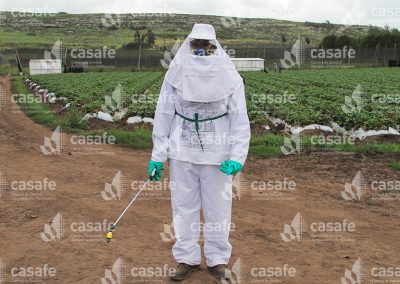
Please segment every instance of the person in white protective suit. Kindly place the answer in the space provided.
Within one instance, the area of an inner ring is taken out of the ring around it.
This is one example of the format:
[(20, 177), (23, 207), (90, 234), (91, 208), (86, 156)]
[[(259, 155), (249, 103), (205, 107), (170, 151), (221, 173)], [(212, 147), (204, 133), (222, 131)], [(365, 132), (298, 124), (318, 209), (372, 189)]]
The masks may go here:
[[(229, 239), (231, 220), (232, 194), (232, 175), (241, 171), (247, 157), (250, 137), (250, 126), (247, 113), (243, 79), (239, 75), (230, 59), (217, 40), (214, 28), (207, 24), (195, 24), (191, 33), (184, 41), (170, 65), (162, 86), (156, 109), (153, 132), (153, 150), (148, 170), (150, 174), (156, 168), (155, 181), (160, 179), (164, 161), (169, 160), (173, 219), (176, 241), (172, 249), (173, 255), (178, 265), (175, 273), (171, 278), (175, 280), (183, 280), (190, 276), (191, 272), (200, 269), (201, 251), (199, 244), (200, 228), (204, 227), (204, 236), (205, 240), (204, 251), (209, 271), (219, 278), (228, 277), (229, 271), (227, 267), (232, 249)], [(203, 227), (200, 223), (200, 212), (202, 208), (205, 222)]]

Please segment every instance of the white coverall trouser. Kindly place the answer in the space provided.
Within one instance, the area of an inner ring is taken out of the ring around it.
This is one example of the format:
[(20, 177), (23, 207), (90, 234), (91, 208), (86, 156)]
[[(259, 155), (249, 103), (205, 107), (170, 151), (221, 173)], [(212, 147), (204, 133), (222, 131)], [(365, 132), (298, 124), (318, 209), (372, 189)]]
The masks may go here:
[[(211, 267), (220, 264), (227, 264), (231, 255), (232, 246), (229, 242), (229, 236), (231, 221), (232, 193), (232, 177), (221, 172), (218, 165), (204, 165), (170, 159), (169, 168), (170, 168), (173, 220), (176, 242), (173, 248), (173, 256), (178, 263), (184, 263), (192, 265), (196, 265), (201, 263), (201, 250), (199, 244), (199, 239), (200, 233), (203, 229), (205, 242), (204, 247), (204, 251), (207, 261), (207, 265)], [(203, 207), (204, 221), (204, 225), (200, 225), (200, 212)]]

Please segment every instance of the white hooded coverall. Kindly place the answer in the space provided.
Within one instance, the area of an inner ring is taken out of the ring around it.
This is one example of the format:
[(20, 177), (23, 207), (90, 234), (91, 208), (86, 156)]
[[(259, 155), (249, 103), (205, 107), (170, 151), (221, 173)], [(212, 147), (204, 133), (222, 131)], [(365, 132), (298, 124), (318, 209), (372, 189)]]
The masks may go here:
[[(234, 160), (244, 165), (248, 152), (250, 136), (250, 127), (246, 107), (243, 81), (226, 53), (216, 39), (212, 25), (196, 24), (191, 34), (183, 43), (170, 65), (162, 86), (156, 109), (153, 132), (153, 143), (152, 160), (156, 162), (164, 162), (169, 158), (173, 220), (176, 242), (172, 249), (175, 260), (179, 263), (194, 265), (201, 263), (201, 251), (198, 243), (201, 229), (203, 230), (205, 242), (204, 251), (209, 267), (219, 264), (228, 264), (232, 248), (229, 242), (229, 233), (231, 228), (232, 178), (219, 170), (220, 164), (226, 160)], [(191, 53), (190, 42), (194, 38), (215, 40), (217, 50), (212, 56), (196, 56)], [(198, 120), (219, 117), (205, 121), (196, 123), (181, 117), (193, 119), (197, 116)], [(200, 212), (202, 208), (205, 224), (200, 225)]]

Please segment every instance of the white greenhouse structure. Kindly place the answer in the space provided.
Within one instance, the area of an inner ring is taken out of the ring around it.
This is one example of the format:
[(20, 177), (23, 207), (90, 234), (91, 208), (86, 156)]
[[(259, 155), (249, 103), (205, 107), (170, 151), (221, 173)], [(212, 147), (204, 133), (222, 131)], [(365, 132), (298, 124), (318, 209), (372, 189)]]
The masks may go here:
[(231, 58), (231, 60), (235, 66), (238, 72), (239, 71), (262, 71), (264, 70), (264, 66), (265, 60), (261, 58)]
[(62, 73), (62, 61), (59, 59), (40, 59), (38, 60), (30, 60), (29, 63), (30, 75), (47, 74), (57, 74)]

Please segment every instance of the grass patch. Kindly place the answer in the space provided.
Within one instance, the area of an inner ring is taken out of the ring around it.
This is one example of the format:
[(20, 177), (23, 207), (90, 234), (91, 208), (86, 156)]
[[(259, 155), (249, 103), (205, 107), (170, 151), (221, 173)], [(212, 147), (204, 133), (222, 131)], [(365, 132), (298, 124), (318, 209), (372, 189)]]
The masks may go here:
[(8, 75), (10, 70), (10, 66), (8, 65), (0, 65), (0, 76), (4, 76)]
[[(20, 76), (20, 72), (18, 66), (15, 65), (10, 68), (11, 70), (11, 75), (14, 76)], [(23, 74), (29, 74), (30, 72), (29, 67), (23, 67), (22, 70), (23, 70)]]
[(266, 134), (268, 135), (254, 136), (251, 137), (249, 153), (254, 155), (261, 156), (277, 156), (282, 155), (282, 152), (280, 148), (284, 143), (284, 138), (285, 137), (271, 134)]
[[(373, 143), (357, 145), (351, 144), (315, 144), (311, 142), (311, 137), (304, 136), (306, 137), (301, 137), (300, 144), (300, 153), (316, 151), (325, 151), (330, 152), (335, 151), (339, 152), (362, 153), (400, 153), (400, 144), (392, 143)], [(280, 135), (266, 134), (268, 135), (254, 136), (251, 139), (249, 153), (260, 156), (276, 156), (283, 155), (282, 148), (285, 144), (285, 137)], [(294, 141), (292, 141), (289, 147), (287, 143), (285, 148), (289, 153), (291, 149), (296, 149), (296, 145)]]
[(135, 149), (152, 149), (152, 134), (151, 130), (147, 129), (135, 129), (134, 131), (130, 131), (115, 129), (106, 132), (104, 131), (86, 131), (82, 132), (85, 136), (92, 135), (98, 135), (102, 136), (105, 133), (107, 133), (107, 136), (114, 136), (116, 140), (116, 144), (126, 146)]
[(395, 170), (396, 170), (400, 171), (400, 161), (392, 161), (394, 162), (389, 163), (389, 167)]
[(37, 101), (33, 95), (29, 93), (29, 89), (27, 87), (24, 83), (22, 77), (13, 77), (12, 82), (12, 91), (20, 106), (22, 110), (28, 116), (34, 121), (45, 125), (51, 128), (55, 128), (58, 124), (58, 122), (54, 115), (50, 110), (47, 105), (41, 103)]

